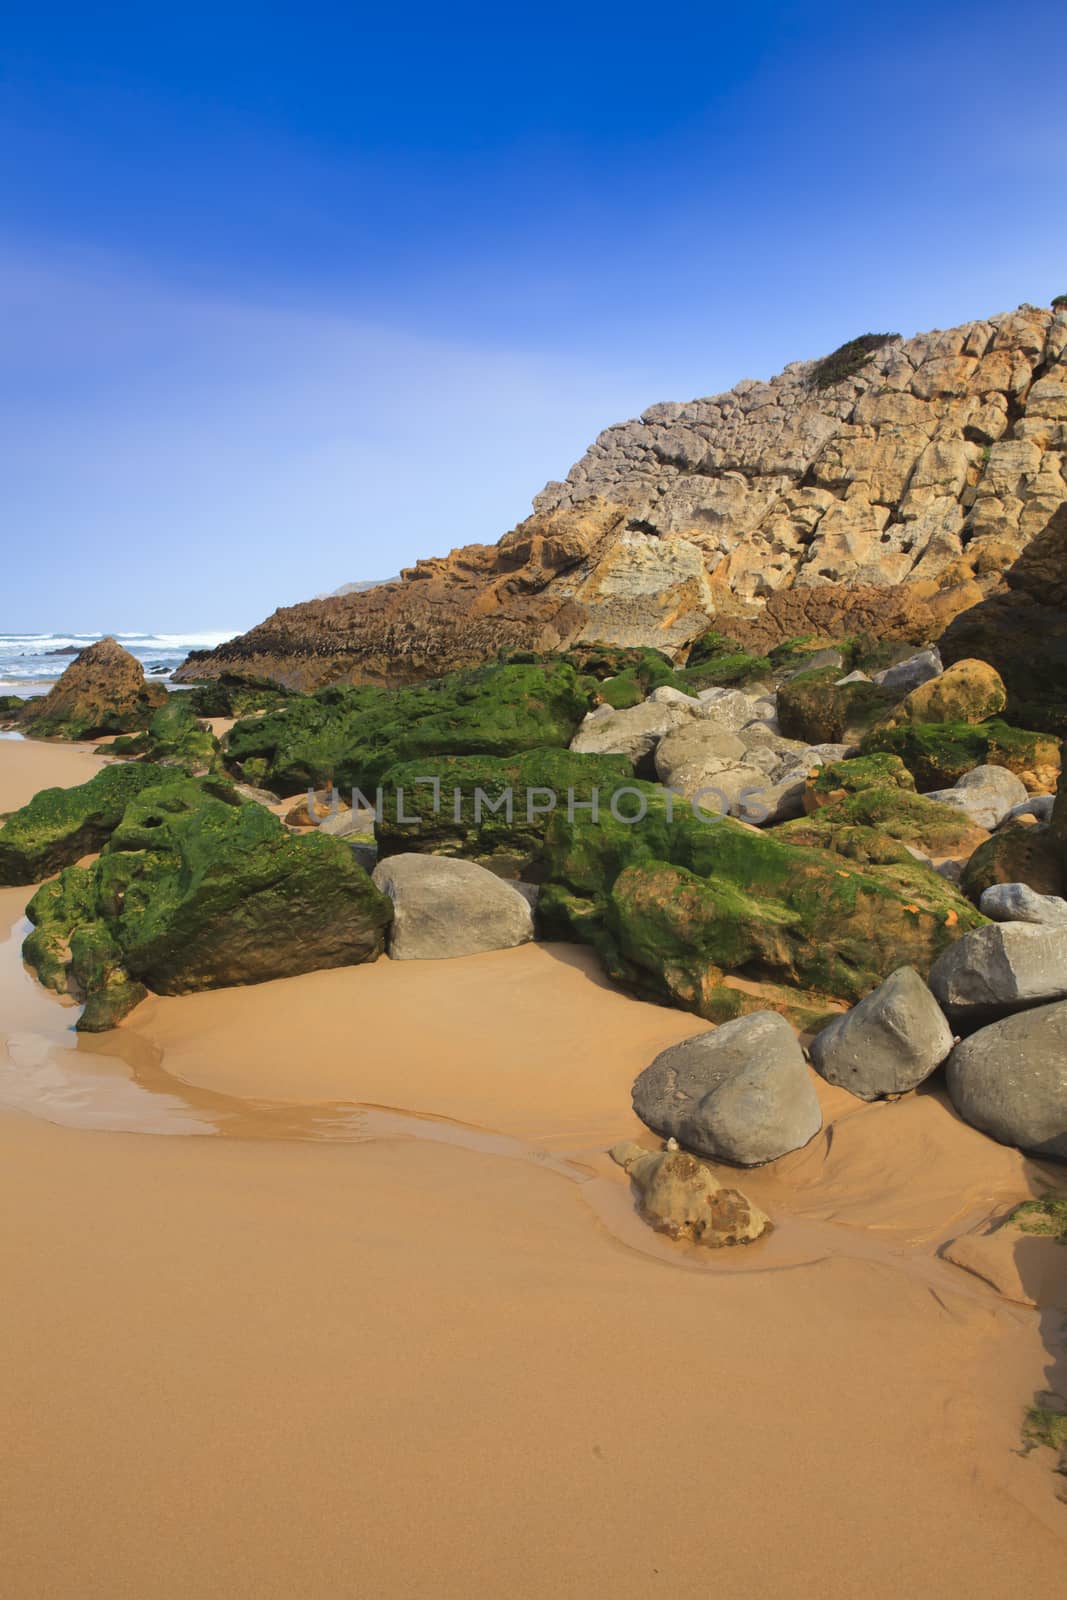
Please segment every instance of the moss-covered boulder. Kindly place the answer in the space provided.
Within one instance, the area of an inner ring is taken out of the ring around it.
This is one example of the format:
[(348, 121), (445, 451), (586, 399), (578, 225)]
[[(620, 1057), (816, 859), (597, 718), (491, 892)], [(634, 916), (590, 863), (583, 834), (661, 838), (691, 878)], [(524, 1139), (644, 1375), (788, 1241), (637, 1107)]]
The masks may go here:
[[(149, 764), (121, 764), (106, 768), (81, 786), (45, 789), (7, 819), (0, 831), (0, 885), (32, 884), (102, 847), (121, 820), (129, 802), (143, 790), (173, 777), (165, 768)], [(226, 780), (220, 780), (222, 787), (231, 788)]]
[(981, 722), (1002, 712), (1007, 704), (1007, 690), (997, 671), (984, 660), (964, 659), (953, 664), (941, 675), (922, 684), (911, 692), (893, 712), (892, 721), (897, 725), (904, 723)]
[(341, 790), (357, 786), (369, 792), (396, 763), (444, 754), (503, 756), (541, 747), (566, 747), (592, 702), (593, 685), (565, 661), (547, 665), (512, 663), (447, 676), (416, 687), (389, 689), (374, 686), (330, 688), (308, 697), (292, 697), (277, 711), (236, 722), (227, 739), (226, 764), (249, 782), (262, 783), (286, 795), (335, 783)]
[(625, 756), (584, 754), (549, 748), (507, 757), (443, 756), (396, 764), (382, 779), (382, 815), (376, 831), (381, 856), (414, 851), (460, 856), (480, 862), (508, 876), (538, 878), (546, 828), (554, 810), (591, 804), (595, 792), (599, 809), (608, 811), (613, 793), (634, 782), (630, 762)]
[(826, 848), (856, 860), (885, 863), (911, 858), (907, 846), (933, 858), (966, 858), (990, 837), (987, 832), (954, 808), (898, 788), (876, 786), (829, 800), (807, 817), (782, 824), (776, 836), (797, 844)]
[(726, 818), (700, 821), (651, 785), (637, 785), (647, 810), (644, 819), (629, 826), (610, 817), (597, 823), (556, 814), (548, 828), (545, 851), (546, 878), (538, 908), (547, 931), (593, 944), (615, 980), (716, 1021), (777, 1002), (766, 997), (778, 985), (790, 985), (796, 999), (855, 1002), (903, 963), (925, 972), (948, 942), (985, 920), (940, 877), (914, 863), (887, 868), (896, 878), (864, 870), (827, 849), (809, 849)]
[(195, 716), (202, 718), (237, 718), (275, 709), (293, 697), (291, 692), (271, 683), (241, 680), (224, 676), (194, 685), (186, 694)]
[(0, 695), (0, 725), (10, 725), (19, 719), (25, 709), (26, 701), (23, 697), (15, 695)]
[(817, 670), (801, 672), (787, 680), (778, 691), (778, 719), (783, 735), (812, 744), (849, 742), (859, 739), (866, 730), (884, 716), (894, 703), (893, 695), (872, 682), (859, 681), (838, 685), (842, 669), (830, 667)]
[(147, 760), (181, 768), (190, 775), (200, 775), (221, 769), (221, 746), (205, 723), (201, 722), (195, 713), (190, 695), (184, 692), (168, 694), (167, 702), (153, 714), (147, 729), (143, 733), (121, 736), (109, 746), (101, 747), (101, 753), (132, 758), (141, 757)]
[(172, 776), (132, 798), (97, 862), (87, 869), (70, 868), (36, 892), (27, 911), (36, 928), (24, 945), (25, 957), (50, 987), (67, 990), (87, 1002), (78, 1026), (90, 1032), (115, 1025), (147, 988), (166, 995), (254, 982), (373, 959), (381, 953), (392, 908), (341, 841), (324, 835), (294, 836), (264, 807), (242, 801), (232, 791), (224, 798), (211, 794), (202, 782)]
[(897, 755), (913, 776), (920, 791), (951, 787), (965, 774), (982, 765), (1000, 765), (1018, 775), (1032, 794), (1052, 791), (1061, 767), (1060, 743), (1053, 735), (1013, 727), (997, 717), (982, 723), (951, 722), (929, 723), (907, 723), (893, 727), (875, 727), (865, 736), (861, 747), (864, 754), (879, 752)]
[(18, 721), (21, 729), (32, 736), (83, 739), (144, 729), (168, 695), (162, 684), (146, 682), (139, 661), (109, 637), (96, 642), (78, 654), (46, 695), (26, 701)]
[(1050, 827), (1018, 821), (1003, 827), (977, 848), (968, 860), (961, 877), (961, 889), (976, 905), (987, 888), (999, 883), (1023, 883), (1039, 894), (1062, 896), (1067, 885), (1067, 874)]
[(809, 775), (804, 798), (805, 811), (811, 812), (832, 802), (869, 789), (895, 789), (915, 793), (915, 780), (899, 756), (879, 753), (826, 764)]

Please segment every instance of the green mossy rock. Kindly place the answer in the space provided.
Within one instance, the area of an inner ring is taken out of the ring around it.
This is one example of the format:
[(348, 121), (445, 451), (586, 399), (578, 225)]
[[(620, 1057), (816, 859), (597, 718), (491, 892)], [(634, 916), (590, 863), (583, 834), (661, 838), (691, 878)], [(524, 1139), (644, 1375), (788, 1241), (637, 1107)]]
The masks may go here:
[(65, 988), (87, 1002), (78, 1026), (85, 1032), (113, 1026), (149, 988), (166, 995), (249, 983), (373, 959), (381, 954), (392, 908), (341, 841), (324, 835), (293, 836), (261, 805), (214, 797), (200, 781), (172, 778), (134, 797), (99, 860), (87, 869), (70, 868), (38, 891), (26, 909), (36, 928), (24, 944), (24, 956), (50, 988)]
[(887, 862), (912, 858), (894, 853), (908, 844), (932, 857), (955, 857), (972, 853), (987, 837), (986, 831), (977, 827), (962, 813), (949, 806), (899, 788), (875, 786), (827, 802), (808, 817), (785, 823), (776, 830), (776, 837), (798, 844), (826, 848), (854, 859)]
[(84, 784), (68, 788), (51, 788), (39, 792), (28, 804), (12, 814), (0, 830), (0, 885), (33, 884), (102, 847), (122, 818), (129, 802), (143, 790), (173, 777), (167, 769), (148, 764), (123, 764), (106, 768)]
[[(537, 877), (549, 815), (547, 790), (565, 811), (570, 791), (576, 804), (589, 801), (597, 790), (600, 803), (606, 810), (613, 792), (632, 783), (632, 769), (626, 757), (582, 754), (560, 749), (533, 750), (513, 757), (436, 757), (396, 765), (382, 779), (382, 818), (376, 829), (381, 856), (414, 850), (465, 857), (499, 869), (507, 876)], [(434, 791), (426, 778), (438, 780), (440, 808), (434, 812)], [(420, 818), (414, 824), (398, 821), (402, 795), (402, 816)], [(512, 790), (511, 819), (506, 814), (506, 793)], [(478, 789), (486, 798), (475, 804)]]
[(782, 734), (789, 738), (801, 739), (810, 744), (839, 743), (860, 735), (885, 715), (895, 702), (893, 694), (872, 683), (860, 681), (837, 686), (842, 673), (840, 668), (831, 667), (802, 673), (783, 683), (778, 694), (778, 717)]
[(176, 692), (168, 696), (167, 703), (155, 712), (145, 732), (116, 739), (111, 745), (101, 747), (100, 753), (128, 757), (139, 757), (179, 768), (192, 776), (221, 770), (221, 746), (209, 728), (199, 720), (194, 710), (190, 693)]
[(630, 826), (603, 817), (598, 825), (556, 814), (547, 830), (545, 855), (546, 879), (538, 910), (548, 933), (593, 944), (613, 979), (716, 1021), (776, 1002), (731, 985), (731, 976), (758, 985), (791, 985), (800, 1003), (829, 999), (855, 1003), (903, 963), (925, 972), (948, 942), (985, 920), (942, 879), (912, 862), (863, 872), (829, 850), (805, 848), (782, 840), (782, 829), (762, 833), (726, 818), (699, 822), (652, 785), (638, 784), (649, 806), (645, 820)]
[(195, 716), (206, 718), (240, 718), (259, 712), (276, 709), (293, 697), (292, 691), (281, 689), (278, 685), (241, 680), (224, 676), (194, 685), (186, 694)]
[(1067, 874), (1051, 830), (1047, 827), (1019, 822), (1010, 824), (999, 830), (977, 848), (966, 864), (961, 877), (961, 889), (976, 905), (986, 889), (997, 883), (1023, 883), (1039, 894), (1062, 896), (1067, 885)]
[(26, 702), (24, 698), (16, 695), (0, 695), (0, 722), (5, 724), (19, 719), (25, 708)]
[(808, 788), (817, 805), (825, 804), (828, 800), (858, 793), (868, 789), (894, 789), (914, 793), (916, 787), (914, 778), (898, 755), (878, 753), (823, 765), (808, 783)]
[(1036, 781), (1046, 778), (1051, 786), (1060, 763), (1059, 741), (1047, 734), (1013, 727), (996, 717), (984, 723), (949, 722), (907, 724), (891, 728), (874, 728), (864, 737), (861, 748), (864, 753), (882, 752), (897, 755), (911, 772), (920, 791), (950, 787), (975, 767), (988, 764), (1003, 766), (1018, 775), (1031, 774)]
[(447, 676), (419, 686), (391, 690), (373, 686), (330, 688), (309, 697), (291, 698), (284, 707), (265, 716), (237, 722), (228, 737), (226, 763), (250, 782), (263, 783), (285, 795), (334, 783), (344, 791), (356, 785), (368, 793), (396, 763), (447, 754), (505, 756), (540, 747), (566, 747), (592, 702), (592, 684), (566, 662), (547, 666), (515, 663)]

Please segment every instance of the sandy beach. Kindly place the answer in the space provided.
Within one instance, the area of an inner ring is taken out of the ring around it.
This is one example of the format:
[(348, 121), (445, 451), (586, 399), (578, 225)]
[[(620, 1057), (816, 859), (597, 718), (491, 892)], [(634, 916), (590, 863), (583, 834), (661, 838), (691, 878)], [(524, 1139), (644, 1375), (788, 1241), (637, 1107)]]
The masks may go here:
[[(610, 989), (587, 950), (538, 944), (450, 962), (388, 962), (178, 998), (151, 998), (114, 1034), (75, 1038), (72, 1011), (35, 986), (17, 959), (27, 889), (0, 889), (0, 1224), (6, 1313), (0, 1321), (0, 1509), (5, 1593), (24, 1600), (175, 1600), (186, 1597), (465, 1596), (475, 1591), (524, 1597), (683, 1595), (1005, 1597), (1053, 1590), (1067, 1554), (1067, 1519), (1048, 1452), (1020, 1453), (1022, 1412), (1047, 1388), (1059, 1388), (1047, 1240), (1016, 1268), (1032, 1307), (939, 1257), (943, 1246), (1041, 1188), (1041, 1168), (963, 1125), (936, 1089), (869, 1106), (819, 1081), (826, 1126), (810, 1145), (764, 1170), (728, 1175), (773, 1216), (775, 1232), (755, 1246), (715, 1254), (669, 1245), (635, 1218), (626, 1179), (603, 1152), (620, 1137), (656, 1143), (630, 1111), (629, 1084), (657, 1051), (706, 1025)], [(84, 781), (100, 759), (69, 747), (0, 740), (0, 812), (48, 784)]]

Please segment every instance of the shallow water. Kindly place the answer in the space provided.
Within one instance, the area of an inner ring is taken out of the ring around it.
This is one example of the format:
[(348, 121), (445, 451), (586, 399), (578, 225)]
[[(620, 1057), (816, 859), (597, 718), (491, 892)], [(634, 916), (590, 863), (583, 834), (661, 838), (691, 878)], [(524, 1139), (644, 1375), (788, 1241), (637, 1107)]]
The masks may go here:
[(76, 1129), (171, 1136), (211, 1136), (248, 1140), (291, 1140), (353, 1143), (387, 1139), (424, 1139), (511, 1159), (526, 1160), (575, 1182), (591, 1176), (579, 1166), (506, 1135), (385, 1107), (343, 1102), (297, 1103), (244, 1099), (185, 1083), (166, 1071), (160, 1049), (138, 1034), (117, 1029), (102, 1037), (77, 1033), (75, 1025), (80, 1008), (62, 1003), (37, 983), (21, 962), (21, 945), (33, 925), (23, 918), (0, 947), (0, 1000), (3, 1004), (6, 1051), (0, 1058), (0, 1108)]

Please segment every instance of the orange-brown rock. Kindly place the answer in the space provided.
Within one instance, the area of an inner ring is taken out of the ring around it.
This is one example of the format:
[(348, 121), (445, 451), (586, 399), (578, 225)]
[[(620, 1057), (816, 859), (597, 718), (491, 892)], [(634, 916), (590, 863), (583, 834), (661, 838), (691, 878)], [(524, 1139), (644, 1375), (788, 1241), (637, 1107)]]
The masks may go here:
[(45, 696), (29, 700), (19, 720), (20, 730), (38, 737), (53, 736), (79, 740), (146, 729), (153, 713), (167, 700), (167, 691), (162, 684), (146, 682), (140, 662), (110, 637), (105, 637), (80, 652)]
[(550, 483), (534, 501), (534, 514), (494, 546), (473, 545), (418, 563), (395, 583), (282, 609), (246, 635), (186, 664), (180, 676), (259, 675), (302, 689), (334, 682), (408, 681), (490, 659), (502, 649), (552, 650), (583, 642), (656, 647), (676, 656), (712, 624), (758, 650), (800, 633), (926, 642), (1010, 590), (1029, 604), (1063, 606), (1067, 438), (1067, 312), (1023, 306), (1016, 312), (907, 340), (891, 336), (849, 375), (821, 388), (812, 363), (795, 363), (766, 384), (745, 379), (726, 395), (652, 407), (638, 419), (606, 429), (562, 482)]

